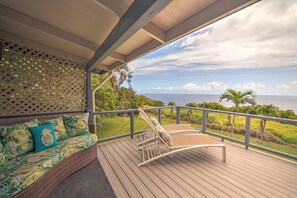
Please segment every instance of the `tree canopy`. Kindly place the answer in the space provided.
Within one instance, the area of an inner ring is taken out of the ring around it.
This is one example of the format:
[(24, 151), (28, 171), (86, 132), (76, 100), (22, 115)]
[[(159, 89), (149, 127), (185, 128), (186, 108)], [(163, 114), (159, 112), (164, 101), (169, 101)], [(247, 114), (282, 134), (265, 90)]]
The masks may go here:
[(220, 97), (220, 102), (224, 100), (227, 100), (228, 103), (229, 101), (233, 102), (235, 106), (234, 106), (236, 110), (240, 105), (248, 104), (252, 104), (250, 105), (255, 106), (256, 104), (255, 95), (253, 90), (239, 91), (237, 91), (233, 89), (227, 89)]
[[(165, 106), (163, 102), (159, 100), (154, 100), (143, 95), (137, 94), (130, 84), (132, 80), (133, 74), (130, 68), (125, 64), (122, 68), (117, 69), (113, 77), (96, 92), (96, 99), (95, 103), (96, 107), (96, 111), (129, 109), (131, 108), (144, 107), (145, 105), (152, 106)], [(92, 88), (96, 87), (108, 74), (102, 75), (92, 74)], [(128, 82), (128, 87), (123, 86), (124, 82)]]

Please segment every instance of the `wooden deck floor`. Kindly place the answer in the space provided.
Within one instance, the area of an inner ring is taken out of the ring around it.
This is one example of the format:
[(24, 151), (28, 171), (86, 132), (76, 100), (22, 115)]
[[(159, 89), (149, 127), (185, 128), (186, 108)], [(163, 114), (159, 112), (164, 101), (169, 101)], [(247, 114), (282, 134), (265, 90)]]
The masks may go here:
[(221, 162), (221, 149), (217, 148), (206, 148), (183, 152), (170, 157), (164, 158), (142, 167), (136, 167), (141, 161), (141, 152), (136, 150), (137, 139), (127, 139), (99, 145), (98, 150), (98, 158), (117, 196), (118, 197), (210, 197), (275, 197), (279, 198), (286, 197), (297, 197), (297, 166), (296, 164), (279, 159), (251, 150), (246, 150), (239, 146), (227, 143), (227, 163)]

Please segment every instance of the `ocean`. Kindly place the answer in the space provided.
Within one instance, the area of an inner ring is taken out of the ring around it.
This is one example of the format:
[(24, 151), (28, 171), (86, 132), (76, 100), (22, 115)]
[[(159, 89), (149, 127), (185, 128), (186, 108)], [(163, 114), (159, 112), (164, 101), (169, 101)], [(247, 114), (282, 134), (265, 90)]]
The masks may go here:
[[(216, 95), (196, 94), (142, 94), (153, 99), (159, 100), (163, 101), (166, 105), (171, 101), (175, 102), (178, 106), (183, 106), (190, 102), (200, 103), (207, 102), (218, 102), (219, 104), (219, 99), (220, 95)], [(283, 110), (288, 110), (286, 109), (294, 110), (295, 113), (297, 113), (297, 96), (280, 96), (272, 95), (274, 96), (266, 95), (259, 95), (255, 97), (258, 104), (272, 104), (278, 107)], [(222, 101), (222, 105), (229, 107), (233, 105), (231, 102)]]

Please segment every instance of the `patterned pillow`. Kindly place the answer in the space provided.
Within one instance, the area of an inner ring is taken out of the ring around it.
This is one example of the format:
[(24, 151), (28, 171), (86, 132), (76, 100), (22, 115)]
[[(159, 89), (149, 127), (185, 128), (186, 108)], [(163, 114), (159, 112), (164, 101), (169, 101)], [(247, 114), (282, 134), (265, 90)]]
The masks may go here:
[(88, 126), (84, 118), (84, 115), (77, 115), (75, 116), (63, 116), (63, 118), (64, 124), (69, 135), (71, 137), (88, 134), (89, 133)]
[(61, 117), (58, 118), (49, 120), (41, 121), (39, 122), (39, 126), (51, 124), (53, 124), (56, 137), (56, 138), (58, 141), (63, 140), (69, 138), (69, 136), (64, 125), (63, 118)]
[(89, 114), (90, 113), (86, 113), (82, 114), (84, 120), (88, 125)]
[(54, 130), (54, 126), (53, 124), (49, 124), (49, 125), (38, 126), (32, 127), (29, 128), (33, 136), (35, 149), (35, 152), (39, 152), (55, 146), (58, 144), (56, 138)]
[(171, 136), (169, 135), (161, 125), (160, 125), (156, 127), (158, 133), (161, 138), (170, 146), (172, 146), (173, 143), (172, 140)]
[(28, 127), (31, 127), (38, 126), (38, 120), (36, 119), (32, 119), (34, 120), (31, 120), (27, 122), (23, 123)]
[(8, 159), (8, 157), (6, 153), (4, 153), (4, 147), (1, 141), (0, 142), (0, 165), (4, 164)]
[(15, 124), (17, 125), (4, 126), (0, 126), (0, 138), (2, 143), (4, 147), (4, 152), (8, 157), (10, 159), (14, 158), (18, 156), (33, 150), (33, 139), (31, 134), (27, 126), (23, 124)]
[(153, 117), (151, 117), (151, 120), (153, 124), (157, 127), (158, 126), (160, 126), (160, 124), (158, 120)]

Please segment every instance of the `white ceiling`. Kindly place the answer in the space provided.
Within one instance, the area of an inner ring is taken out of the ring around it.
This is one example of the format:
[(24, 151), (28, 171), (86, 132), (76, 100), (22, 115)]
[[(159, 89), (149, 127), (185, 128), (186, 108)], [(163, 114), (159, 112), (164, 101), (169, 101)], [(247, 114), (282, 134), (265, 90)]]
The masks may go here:
[[(106, 53), (94, 54), (99, 47), (102, 52), (102, 44), (113, 31), (117, 31), (116, 26), (127, 11), (133, 12), (129, 8), (132, 4), (134, 0), (50, 0), (52, 1), (44, 0), (0, 0), (0, 35), (18, 42), (24, 43), (30, 47), (41, 48), (37, 50), (55, 52), (86, 64), (93, 58), (100, 61), (94, 61), (97, 67), (107, 70), (131, 61), (175, 40), (239, 10), (257, 2), (257, 0), (154, 0), (160, 2), (166, 8), (162, 9), (153, 9), (155, 16), (149, 21), (145, 21), (141, 26), (133, 27), (135, 32), (124, 40), (110, 39), (113, 43), (104, 46), (103, 51), (106, 47)], [(98, 58), (101, 54), (105, 54), (103, 59)]]

